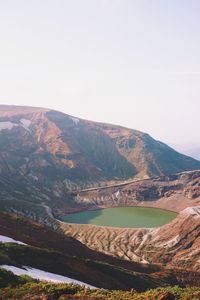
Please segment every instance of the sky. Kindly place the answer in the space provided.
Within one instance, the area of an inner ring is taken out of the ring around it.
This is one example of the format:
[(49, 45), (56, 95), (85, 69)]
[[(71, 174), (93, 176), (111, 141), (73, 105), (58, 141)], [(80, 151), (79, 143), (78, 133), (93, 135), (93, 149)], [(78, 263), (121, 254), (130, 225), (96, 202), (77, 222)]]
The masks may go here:
[(200, 0), (76, 0), (0, 0), (0, 104), (9, 104), (46, 107), (62, 111), (78, 117), (98, 121), (117, 124), (143, 131), (185, 153), (191, 149), (200, 148), (200, 20), (199, 16), (200, 6)]

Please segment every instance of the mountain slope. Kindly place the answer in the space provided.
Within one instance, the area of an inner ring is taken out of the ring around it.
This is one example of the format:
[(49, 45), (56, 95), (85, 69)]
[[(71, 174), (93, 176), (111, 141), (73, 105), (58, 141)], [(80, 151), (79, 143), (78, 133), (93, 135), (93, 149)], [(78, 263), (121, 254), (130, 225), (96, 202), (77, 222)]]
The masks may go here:
[(92, 186), (109, 180), (123, 180), (132, 177), (143, 178), (178, 172), (186, 170), (200, 169), (200, 162), (178, 153), (163, 143), (156, 141), (147, 134), (134, 130), (125, 128), (118, 126), (82, 120), (56, 111), (45, 109), (25, 107), (5, 106), (0, 106), (0, 175), (23, 176), (33, 181), (39, 181), (44, 185), (48, 187), (53, 185), (56, 191), (62, 193), (62, 189), (71, 189), (77, 186)]
[(120, 184), (81, 190), (71, 192), (72, 201), (67, 204), (66, 212), (72, 212), (86, 210), (92, 210), (109, 207), (126, 206), (144, 206), (161, 208), (178, 212), (189, 206), (200, 205), (200, 170), (190, 171), (142, 180), (136, 180), (125, 182)]
[(160, 266), (145, 264), (141, 264), (122, 260), (103, 254), (93, 251), (72, 238), (67, 237), (44, 226), (14, 214), (0, 213), (0, 234), (11, 236), (16, 239), (19, 237), (24, 242), (28, 243), (28, 245), (9, 243), (0, 243), (0, 265), (9, 265), (19, 267), (26, 266), (65, 276), (72, 278), (97, 286), (105, 288), (113, 288), (127, 290), (134, 288), (139, 291), (162, 286), (179, 284), (183, 286), (188, 284), (192, 286), (199, 283), (199, 274), (194, 272), (186, 272), (182, 270), (170, 270)]
[(94, 250), (132, 261), (151, 263), (160, 263), (169, 267), (176, 267), (184, 268), (184, 270), (191, 269), (200, 272), (200, 263), (199, 259), (200, 255), (200, 206), (189, 207), (180, 212), (180, 214), (171, 222), (159, 228), (134, 229), (124, 228), (116, 228), (82, 224), (74, 224), (60, 223), (60, 226), (65, 234), (70, 235)]
[[(163, 143), (156, 141), (147, 134), (118, 126), (82, 120), (59, 112), (40, 108), (0, 106), (0, 209), (24, 215), (40, 223), (40, 225), (13, 214), (0, 213), (0, 223), (1, 233), (25, 242), (31, 246), (16, 245), (0, 245), (0, 259), (2, 264), (12, 264), (21, 267), (23, 263), (36, 268), (44, 267), (44, 270), (70, 276), (70, 272), (78, 279), (96, 286), (128, 289), (132, 287), (142, 290), (146, 288), (178, 283), (191, 284), (199, 281), (199, 254), (200, 214), (198, 206), (181, 212), (175, 220), (169, 224), (157, 229), (122, 229), (63, 223), (55, 218), (67, 210), (90, 209), (110, 206), (129, 205), (147, 205), (146, 202), (156, 206), (158, 202), (161, 207), (179, 211), (185, 207), (198, 205), (200, 200), (199, 182), (200, 174), (200, 162), (177, 152)], [(180, 268), (180, 273), (164, 268), (164, 264), (169, 268)], [(181, 270), (182, 265), (187, 271)], [(187, 172), (194, 169), (198, 171)]]

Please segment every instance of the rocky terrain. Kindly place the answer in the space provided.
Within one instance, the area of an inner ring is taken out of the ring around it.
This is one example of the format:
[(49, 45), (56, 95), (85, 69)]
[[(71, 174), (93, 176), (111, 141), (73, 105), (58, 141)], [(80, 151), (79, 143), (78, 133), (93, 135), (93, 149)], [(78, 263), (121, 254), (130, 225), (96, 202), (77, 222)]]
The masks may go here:
[[(91, 225), (68, 224), (58, 220), (54, 216), (58, 214), (65, 213), (65, 210), (60, 211), (55, 208), (52, 215), (51, 208), (44, 204), (31, 204), (31, 206), (19, 207), (16, 203), (11, 202), (13, 206), (6, 210), (13, 211), (14, 206), (17, 212), (48, 226), (61, 233), (73, 237), (93, 250), (107, 254), (117, 258), (128, 260), (132, 262), (165, 265), (169, 268), (175, 267), (200, 271), (199, 251), (200, 251), (199, 239), (200, 233), (200, 217), (199, 213), (200, 201), (199, 193), (200, 191), (200, 181), (199, 171), (191, 171), (158, 178), (122, 184), (115, 187), (105, 187), (79, 192), (78, 202), (76, 204), (77, 192), (74, 192), (68, 196), (76, 199), (69, 202), (66, 211), (85, 209), (95, 209), (109, 206), (132, 205), (155, 206), (180, 212), (175, 220), (168, 224), (160, 228), (154, 229), (133, 229), (102, 227)], [(16, 238), (23, 237), (20, 227), (25, 226), (18, 226), (19, 236), (14, 235)], [(12, 234), (12, 229), (6, 232)], [(8, 230), (9, 224), (4, 227)], [(73, 207), (70, 207), (70, 203), (73, 203)], [(8, 223), (12, 224), (11, 219)]]
[(103, 187), (88, 189), (70, 193), (69, 194), (73, 199), (71, 207), (69, 202), (66, 211), (68, 212), (109, 207), (124, 206), (138, 206), (156, 207), (170, 210), (178, 212), (189, 206), (200, 205), (200, 171), (190, 171), (186, 172), (170, 175), (143, 180), (137, 180), (112, 186), (112, 185)]
[[(0, 233), (29, 244), (27, 248), (21, 245), (16, 248), (2, 246), (0, 258), (2, 263), (11, 262), (21, 266), (23, 260), (21, 254), (28, 256), (27, 261), (32, 267), (39, 267), (30, 258), (39, 255), (46, 261), (46, 271), (57, 272), (66, 275), (62, 265), (71, 270), (77, 279), (84, 280), (92, 284), (112, 288), (129, 289), (138, 285), (142, 288), (161, 286), (169, 283), (190, 284), (199, 282), (200, 262), (200, 162), (177, 152), (163, 143), (154, 140), (148, 134), (114, 125), (98, 123), (79, 119), (59, 112), (46, 109), (9, 106), (0, 106)], [(159, 228), (136, 229), (103, 227), (88, 225), (69, 224), (62, 222), (62, 215), (71, 212), (121, 206), (137, 206), (158, 207), (174, 211), (179, 213), (172, 222)], [(58, 264), (57, 269), (47, 267), (55, 258)], [(37, 222), (25, 221), (19, 214)], [(116, 282), (112, 281), (113, 274), (119, 276)], [(106, 269), (107, 274), (102, 282), (102, 275)], [(63, 261), (60, 260), (58, 253), (64, 255)], [(73, 259), (74, 269), (70, 269)], [(81, 263), (82, 271), (78, 269)]]
[[(198, 285), (200, 278), (200, 274), (193, 271), (182, 271), (178, 268), (173, 271), (157, 264), (144, 264), (127, 261), (97, 252), (88, 248), (76, 240), (54, 231), (42, 225), (15, 214), (0, 213), (0, 237), (2, 241), (2, 235), (15, 239), (10, 243), (6, 241), (0, 244), (0, 265), (8, 265), (20, 268), (24, 266), (70, 277), (98, 287), (128, 290), (132, 287), (138, 291), (143, 291), (149, 288), (154, 288), (160, 286), (174, 285), (178, 284), (182, 286), (191, 285)], [(1, 268), (0, 270), (0, 287), (1, 285)], [(15, 244), (16, 239), (19, 243)]]
[(53, 187), (55, 196), (62, 196), (63, 192), (82, 187), (90, 187), (101, 184), (108, 181), (118, 181), (135, 177), (140, 179), (174, 173), (189, 170), (200, 169), (200, 162), (177, 152), (163, 143), (155, 140), (147, 134), (135, 130), (113, 125), (93, 122), (80, 119), (59, 112), (46, 109), (25, 107), (5, 106), (0, 105), (0, 175), (9, 176), (23, 176), (32, 181), (38, 181), (47, 188)]
[(171, 222), (159, 228), (149, 229), (136, 229), (120, 228), (104, 227), (92, 225), (84, 225), (60, 223), (60, 226), (65, 234), (72, 236), (94, 250), (113, 255), (113, 256), (128, 260), (145, 263), (160, 263), (169, 267), (178, 267), (186, 269), (192, 269), (200, 272), (200, 206), (195, 207), (187, 208), (180, 212), (178, 216)]
[[(59, 209), (63, 210), (77, 205), (82, 206), (82, 195), (75, 197), (69, 192), (100, 186), (124, 183), (124, 181), (140, 180), (144, 178), (166, 175), (187, 170), (200, 169), (200, 162), (178, 153), (161, 142), (156, 141), (147, 134), (134, 130), (118, 126), (88, 121), (80, 119), (55, 111), (39, 108), (8, 106), (0, 105), (0, 208), (18, 210), (31, 217), (38, 213), (43, 216), (46, 212), (44, 204), (54, 209)], [(123, 199), (119, 194), (120, 201), (130, 202), (137, 197), (138, 199), (155, 197), (158, 192), (146, 188), (134, 197), (134, 191)], [(98, 194), (96, 202), (100, 203)]]

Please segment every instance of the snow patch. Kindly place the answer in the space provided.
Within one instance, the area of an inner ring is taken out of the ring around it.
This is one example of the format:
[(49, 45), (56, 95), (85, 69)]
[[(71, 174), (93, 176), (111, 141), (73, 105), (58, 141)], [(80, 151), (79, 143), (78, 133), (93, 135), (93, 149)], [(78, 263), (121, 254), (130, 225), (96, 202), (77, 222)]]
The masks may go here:
[(95, 288), (95, 287), (85, 283), (71, 278), (56, 274), (29, 267), (25, 266), (23, 266), (24, 269), (12, 266), (5, 265), (1, 265), (0, 268), (2, 268), (12, 272), (16, 275), (27, 275), (35, 279), (42, 280), (40, 281), (45, 281), (57, 283), (72, 283), (76, 284), (83, 285), (90, 288)]
[(0, 131), (8, 129), (6, 130), (10, 130), (14, 128), (12, 127), (22, 127), (26, 130), (30, 132), (29, 126), (31, 125), (31, 121), (27, 119), (23, 119), (23, 117), (20, 121), (20, 123), (15, 123), (10, 121), (0, 122)]
[(30, 176), (36, 181), (38, 181), (40, 179), (36, 176), (34, 175)]
[(6, 121), (8, 122), (0, 122), (0, 131), (7, 129), (10, 130), (15, 126), (18, 126), (18, 124), (10, 122), (11, 121)]
[(79, 122), (79, 119), (74, 117), (70, 117), (70, 118), (74, 123), (76, 126)]
[(118, 190), (115, 194), (116, 198), (117, 197), (120, 195), (120, 191)]
[(0, 235), (0, 242), (3, 243), (14, 243), (24, 245), (28, 245), (24, 243), (13, 239), (6, 236)]
[(30, 129), (29, 128), (31, 124), (31, 121), (27, 119), (22, 118), (20, 121), (20, 122), (22, 125), (21, 126), (26, 130), (30, 132)]

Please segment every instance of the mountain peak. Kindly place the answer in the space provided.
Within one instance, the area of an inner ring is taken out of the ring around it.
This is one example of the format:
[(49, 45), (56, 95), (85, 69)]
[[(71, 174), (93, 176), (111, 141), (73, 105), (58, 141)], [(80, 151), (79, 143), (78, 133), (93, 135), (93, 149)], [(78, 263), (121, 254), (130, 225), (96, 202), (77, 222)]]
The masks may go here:
[(9, 117), (14, 115), (25, 114), (29, 114), (37, 112), (45, 112), (49, 111), (49, 109), (37, 107), (24, 106), (10, 105), (0, 105), (0, 117)]

